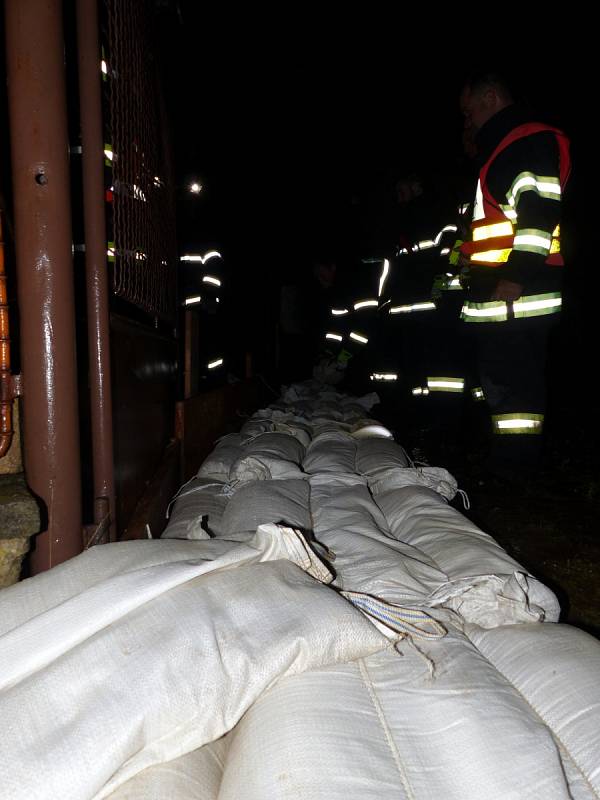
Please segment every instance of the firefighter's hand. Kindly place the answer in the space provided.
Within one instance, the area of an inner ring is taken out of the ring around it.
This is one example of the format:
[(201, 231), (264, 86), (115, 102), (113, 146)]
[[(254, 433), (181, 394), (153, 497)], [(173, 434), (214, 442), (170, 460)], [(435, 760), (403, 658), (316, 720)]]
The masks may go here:
[(503, 302), (515, 301), (522, 295), (523, 289), (523, 285), (507, 280), (499, 280), (492, 295), (492, 300), (505, 301)]

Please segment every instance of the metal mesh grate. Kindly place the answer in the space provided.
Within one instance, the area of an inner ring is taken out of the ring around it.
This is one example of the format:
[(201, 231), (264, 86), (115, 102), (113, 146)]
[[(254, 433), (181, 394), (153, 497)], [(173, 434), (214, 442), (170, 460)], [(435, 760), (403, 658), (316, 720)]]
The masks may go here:
[(109, 258), (113, 263), (113, 292), (147, 312), (171, 320), (174, 315), (176, 266), (177, 262), (172, 174), (172, 169), (156, 61), (153, 56), (152, 9), (150, 0), (104, 0), (108, 23), (105, 73), (109, 115), (106, 147), (107, 169), (112, 173), (110, 197), (112, 201), (112, 239), (109, 243)]

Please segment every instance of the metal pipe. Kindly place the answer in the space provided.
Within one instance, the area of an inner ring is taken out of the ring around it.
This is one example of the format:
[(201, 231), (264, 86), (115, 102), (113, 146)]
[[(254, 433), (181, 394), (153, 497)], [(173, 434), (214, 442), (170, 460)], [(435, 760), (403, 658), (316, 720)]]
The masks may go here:
[(94, 483), (94, 520), (98, 525), (107, 514), (102, 498), (108, 501), (110, 520), (110, 540), (116, 540), (111, 373), (110, 356), (109, 297), (107, 277), (107, 248), (104, 185), (104, 154), (101, 95), (101, 60), (97, 0), (77, 0), (77, 35), (82, 156), (88, 336), (93, 471)]
[(30, 487), (47, 508), (47, 528), (37, 536), (31, 558), (32, 573), (38, 573), (82, 551), (80, 461), (76, 369), (74, 302), (68, 142), (62, 7), (61, 0), (5, 0), (8, 95), (14, 201), (15, 235), (18, 293), (21, 322), (24, 454), (26, 477)]
[(2, 220), (0, 216), (0, 459), (6, 454), (11, 446), (13, 435), (12, 415), (13, 399), (11, 388), (11, 372), (9, 323), (4, 254), (4, 244), (2, 240)]

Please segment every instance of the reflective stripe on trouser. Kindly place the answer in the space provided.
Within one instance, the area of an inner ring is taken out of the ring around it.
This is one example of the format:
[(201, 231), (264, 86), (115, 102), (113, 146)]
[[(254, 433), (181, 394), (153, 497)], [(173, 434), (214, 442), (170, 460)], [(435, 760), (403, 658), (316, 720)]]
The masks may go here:
[(522, 412), (520, 413), (500, 414), (492, 415), (493, 432), (496, 434), (542, 434), (544, 415)]
[(525, 295), (513, 302), (494, 301), (490, 302), (478, 303), (468, 300), (464, 303), (461, 314), (461, 319), (466, 322), (503, 322), (513, 318), (517, 319), (554, 314), (560, 312), (562, 304), (561, 292), (552, 292), (535, 295)]
[(430, 392), (449, 392), (462, 393), (464, 389), (464, 378), (448, 377), (431, 377), (427, 376), (427, 386)]

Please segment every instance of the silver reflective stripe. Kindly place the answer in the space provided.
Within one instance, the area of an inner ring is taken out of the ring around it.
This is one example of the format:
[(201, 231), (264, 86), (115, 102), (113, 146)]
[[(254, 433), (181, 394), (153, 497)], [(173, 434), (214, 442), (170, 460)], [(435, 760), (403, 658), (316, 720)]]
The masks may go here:
[(517, 413), (493, 415), (492, 420), (495, 434), (540, 434), (543, 428), (544, 414)]
[(424, 302), (413, 304), (400, 306), (396, 306), (389, 309), (389, 314), (404, 313), (409, 313), (417, 311), (426, 311), (435, 310), (436, 306), (434, 302), (426, 301), (428, 302)]
[(327, 333), (325, 337), (327, 339), (338, 341), (340, 342), (343, 341), (343, 336), (338, 334), (332, 333)]
[(523, 172), (518, 175), (506, 195), (509, 205), (513, 207), (517, 207), (521, 194), (525, 191), (533, 191), (540, 196), (549, 199), (561, 200), (561, 188), (559, 179), (551, 176), (538, 176), (530, 172)]
[(349, 313), (348, 309), (331, 309), (331, 314), (335, 316), (344, 315)]
[(389, 268), (390, 264), (388, 259), (384, 259), (383, 267), (382, 272), (379, 283), (378, 296), (381, 297), (386, 280), (389, 272)]
[(515, 233), (513, 244), (513, 249), (519, 251), (536, 253), (545, 256), (549, 253), (552, 241), (551, 234), (539, 229), (518, 229)]
[(378, 301), (369, 299), (370, 300), (365, 300), (357, 302), (353, 305), (354, 310), (359, 310), (363, 308), (369, 307), (378, 306)]
[(510, 220), (517, 220), (517, 213), (515, 209), (510, 205), (502, 205), (501, 203), (500, 207), (505, 216)]
[(496, 301), (485, 303), (475, 303), (471, 301), (466, 301), (462, 308), (461, 315), (461, 319), (465, 321), (505, 321), (507, 318), (507, 310), (506, 303), (500, 301)]
[(436, 236), (434, 241), (435, 245), (438, 245), (444, 233), (451, 232), (457, 232), (458, 228), (454, 225), (446, 225), (440, 230)]
[(207, 366), (208, 369), (213, 369), (222, 365), (223, 363), (223, 359), (221, 358), (214, 361), (208, 363)]
[(515, 318), (522, 318), (556, 313), (561, 310), (562, 302), (561, 293), (557, 292), (522, 297), (513, 303), (513, 309)]
[(398, 375), (394, 373), (373, 373), (370, 377), (371, 380), (378, 381), (395, 381), (398, 379)]
[(427, 377), (427, 386), (430, 391), (453, 392), (462, 392), (464, 389), (464, 379), (460, 378), (438, 377)]
[(368, 342), (368, 338), (354, 332), (350, 332), (350, 338), (363, 344), (369, 343)]
[[(523, 318), (556, 313), (560, 311), (562, 303), (561, 293), (557, 292), (534, 295), (523, 296), (512, 304), (512, 310), (515, 318)], [(508, 317), (508, 308), (506, 303), (499, 301), (484, 303), (476, 303), (468, 301), (462, 306), (461, 319), (467, 322), (487, 322), (506, 321)]]

